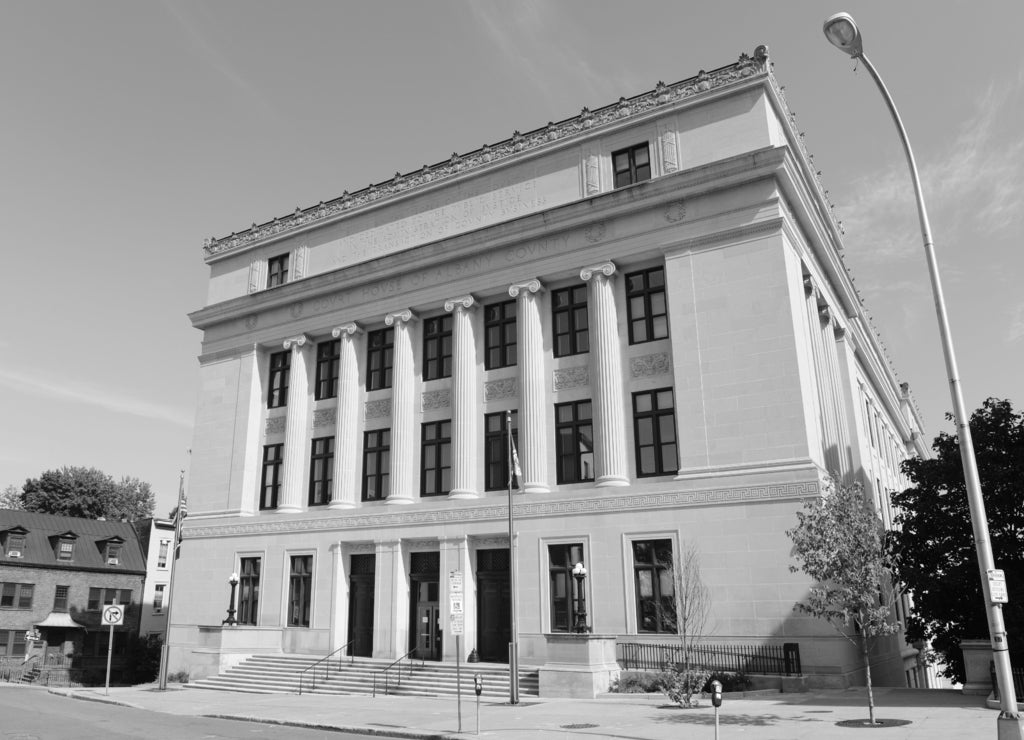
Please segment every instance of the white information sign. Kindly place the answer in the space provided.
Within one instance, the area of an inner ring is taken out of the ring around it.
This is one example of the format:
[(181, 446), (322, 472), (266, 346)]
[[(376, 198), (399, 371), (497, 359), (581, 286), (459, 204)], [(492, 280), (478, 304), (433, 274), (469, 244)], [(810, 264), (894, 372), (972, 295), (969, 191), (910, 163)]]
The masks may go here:
[(102, 624), (111, 626), (123, 624), (124, 614), (123, 608), (117, 604), (104, 607), (102, 614)]
[(449, 612), (450, 622), (449, 634), (457, 636), (464, 634), (464, 606), (463, 575), (461, 571), (451, 571), (449, 574), (449, 600), (450, 608)]
[(999, 569), (992, 569), (987, 571), (991, 602), (1001, 604), (1008, 603), (1008, 594), (1006, 584), (1004, 571)]

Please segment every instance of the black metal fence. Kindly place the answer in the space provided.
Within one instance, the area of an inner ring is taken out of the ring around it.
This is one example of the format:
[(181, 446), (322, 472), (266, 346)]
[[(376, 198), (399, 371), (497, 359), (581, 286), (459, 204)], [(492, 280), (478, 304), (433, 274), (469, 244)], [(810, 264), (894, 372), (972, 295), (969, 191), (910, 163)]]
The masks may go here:
[[(1019, 703), (1024, 701), (1024, 667), (1010, 669), (1014, 685), (1016, 701)], [(1000, 696), (998, 683), (995, 669), (993, 661), (990, 666), (991, 681), (995, 699), (999, 700)]]
[[(700, 644), (691, 646), (689, 652), (691, 664), (715, 671), (722, 671), (791, 676), (800, 676), (802, 672), (798, 643), (786, 643), (782, 645), (764, 645), (760, 646)], [(617, 646), (617, 659), (624, 670), (666, 670), (685, 661), (683, 646), (674, 644), (632, 643), (619, 642)]]

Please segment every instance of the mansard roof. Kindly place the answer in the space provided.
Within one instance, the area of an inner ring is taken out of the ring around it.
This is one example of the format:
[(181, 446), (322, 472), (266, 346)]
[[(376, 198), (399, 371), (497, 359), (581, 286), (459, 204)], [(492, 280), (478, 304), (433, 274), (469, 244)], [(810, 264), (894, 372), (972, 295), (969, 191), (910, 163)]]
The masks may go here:
[[(25, 547), (21, 558), (8, 558), (5, 550), (0, 553), (0, 564), (58, 568), (64, 570), (99, 570), (113, 572), (146, 572), (145, 559), (131, 522), (97, 520), (4, 509), (0, 509), (0, 535), (21, 534), (25, 535)], [(61, 539), (75, 538), (75, 545), (72, 561), (57, 561), (54, 542)], [(111, 542), (124, 544), (118, 565), (107, 565), (105, 557), (105, 545)]]

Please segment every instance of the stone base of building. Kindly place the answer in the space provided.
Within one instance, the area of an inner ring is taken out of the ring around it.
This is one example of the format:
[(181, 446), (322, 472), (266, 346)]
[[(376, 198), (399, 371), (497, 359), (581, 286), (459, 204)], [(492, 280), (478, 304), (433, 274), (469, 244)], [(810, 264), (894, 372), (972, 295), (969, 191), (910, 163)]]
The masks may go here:
[(991, 670), (991, 664), (993, 659), (991, 645), (988, 640), (962, 640), (960, 644), (963, 656), (965, 668), (965, 681), (961, 692), (966, 695), (989, 695), (993, 690)]
[(547, 660), (539, 670), (539, 695), (544, 698), (577, 698), (592, 699), (608, 691), (612, 683), (619, 677), (620, 668), (616, 660), (616, 637), (590, 634), (545, 635)]

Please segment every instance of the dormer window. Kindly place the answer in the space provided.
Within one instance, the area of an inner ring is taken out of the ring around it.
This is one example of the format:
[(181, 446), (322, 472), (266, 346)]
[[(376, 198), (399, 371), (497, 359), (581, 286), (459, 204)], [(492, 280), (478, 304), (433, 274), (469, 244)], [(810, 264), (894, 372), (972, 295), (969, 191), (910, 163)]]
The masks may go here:
[(105, 562), (109, 565), (118, 565), (120, 561), (121, 544), (115, 543), (107, 543)]
[(23, 558), (26, 545), (26, 538), (24, 534), (9, 534), (7, 538), (6, 548), (6, 556), (9, 558)]
[(57, 553), (57, 560), (61, 562), (69, 562), (73, 560), (74, 548), (74, 541), (69, 538), (63, 538), (58, 542)]

